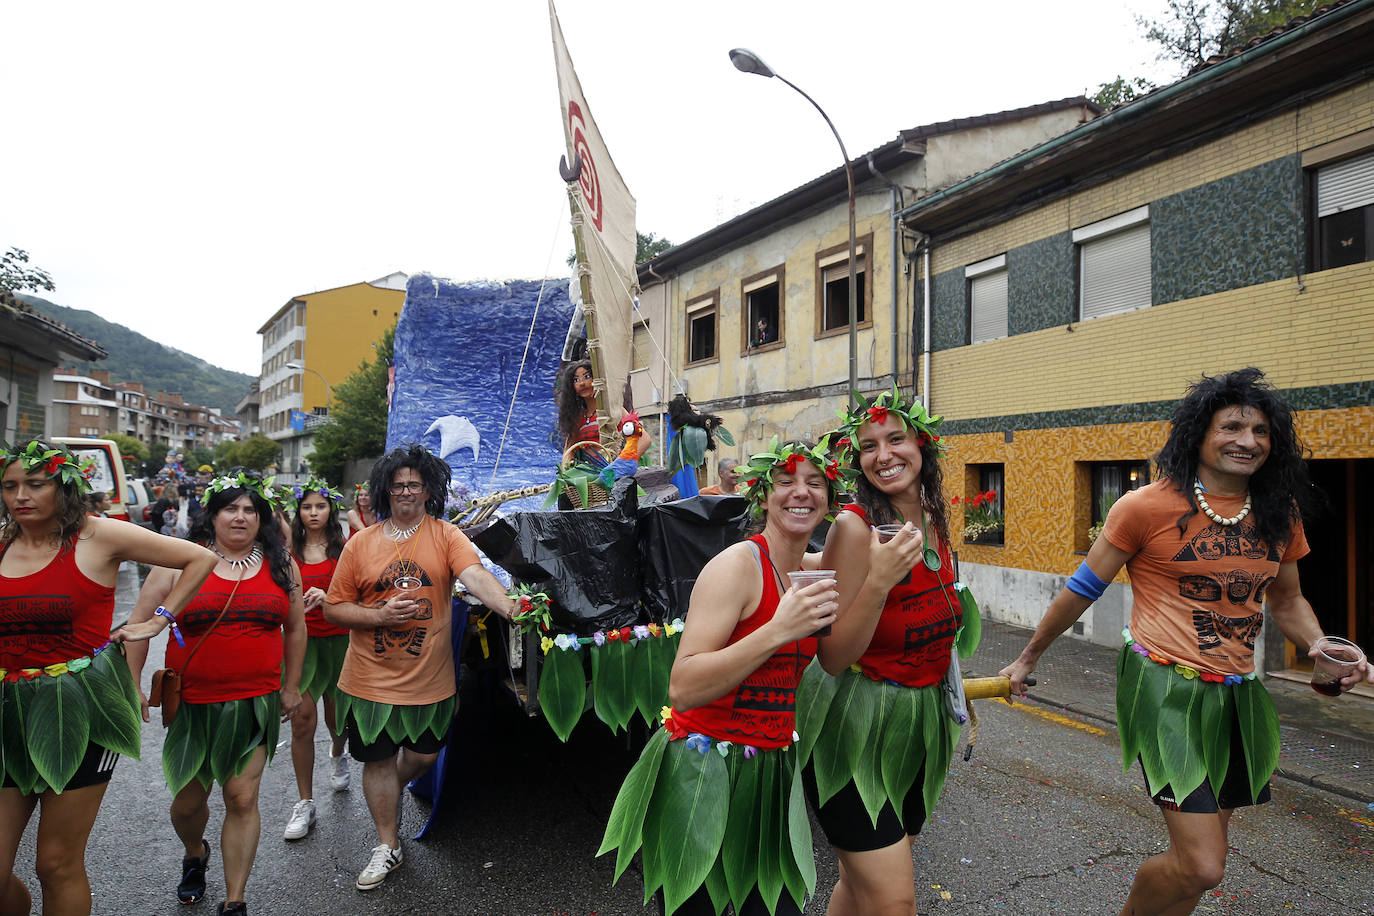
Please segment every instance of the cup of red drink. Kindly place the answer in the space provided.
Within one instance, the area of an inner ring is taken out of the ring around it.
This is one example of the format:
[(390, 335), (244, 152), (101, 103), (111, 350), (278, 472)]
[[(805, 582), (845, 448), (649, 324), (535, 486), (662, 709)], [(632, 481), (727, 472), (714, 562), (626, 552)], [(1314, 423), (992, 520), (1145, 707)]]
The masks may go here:
[(1353, 673), (1365, 656), (1358, 645), (1342, 637), (1323, 636), (1313, 644), (1318, 653), (1314, 656), (1314, 663), (1311, 685), (1316, 692), (1333, 698), (1341, 693), (1341, 679)]
[(875, 530), (878, 536), (879, 544), (886, 543), (891, 540), (899, 533), (903, 526), (899, 524), (876, 525)]
[[(798, 570), (787, 573), (793, 591), (800, 589), (816, 582), (835, 579), (835, 570)], [(831, 625), (825, 625), (813, 634), (817, 637), (828, 636), (831, 632)], [(832, 589), (831, 600), (837, 604), (838, 592)]]

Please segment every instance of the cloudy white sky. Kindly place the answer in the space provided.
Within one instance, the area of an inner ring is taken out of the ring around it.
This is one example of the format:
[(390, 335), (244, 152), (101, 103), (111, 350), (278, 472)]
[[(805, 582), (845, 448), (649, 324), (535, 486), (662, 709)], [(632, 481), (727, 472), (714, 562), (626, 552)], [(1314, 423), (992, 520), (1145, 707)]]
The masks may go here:
[[(376, 278), (398, 269), (463, 279), (561, 276), (571, 244), (565, 191), (556, 166), (563, 147), (546, 0), (293, 3), (9, 3), (0, 75), (7, 99), (0, 248), (23, 247), (58, 283), (53, 301), (91, 311), (227, 368), (257, 374), (260, 351), (256, 328), (293, 295)], [(1163, 0), (927, 3), (895, 0), (693, 0), (559, 0), (558, 14), (590, 107), (638, 204), (638, 228), (681, 242), (838, 164), (833, 138), (807, 102), (780, 83), (734, 71), (726, 52), (747, 46), (824, 105), (854, 156), (894, 138), (900, 129), (1072, 96), (1120, 74), (1170, 78), (1139, 34), (1134, 14), (1157, 15)]]

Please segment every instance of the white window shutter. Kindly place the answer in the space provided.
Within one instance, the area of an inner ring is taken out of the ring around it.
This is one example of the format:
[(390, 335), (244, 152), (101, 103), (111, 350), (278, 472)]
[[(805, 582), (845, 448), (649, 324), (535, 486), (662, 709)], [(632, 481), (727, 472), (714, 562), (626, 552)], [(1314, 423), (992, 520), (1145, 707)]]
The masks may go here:
[(1374, 151), (1318, 169), (1317, 177), (1317, 214), (1319, 218), (1374, 203)]
[(1080, 247), (1081, 271), (1081, 320), (1151, 306), (1150, 228), (1147, 222), (1116, 233), (1082, 243)]
[(970, 343), (1006, 337), (1008, 332), (1007, 312), (1008, 308), (1008, 275), (1005, 269), (973, 278), (970, 282)]

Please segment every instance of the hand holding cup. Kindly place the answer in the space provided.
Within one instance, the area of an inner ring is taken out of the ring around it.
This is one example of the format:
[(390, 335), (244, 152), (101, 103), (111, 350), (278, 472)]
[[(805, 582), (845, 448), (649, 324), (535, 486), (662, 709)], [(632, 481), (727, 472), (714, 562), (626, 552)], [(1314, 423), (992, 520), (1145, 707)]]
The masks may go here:
[[(835, 587), (835, 570), (797, 570), (787, 573), (790, 583), (790, 591), (795, 594), (806, 590), (807, 596), (824, 598), (824, 602), (816, 607), (826, 609), (832, 617), (838, 609), (838, 592)], [(829, 636), (831, 632), (831, 624), (827, 623), (811, 634), (817, 637)], [(810, 587), (825, 582), (830, 582), (829, 588), (810, 589)]]

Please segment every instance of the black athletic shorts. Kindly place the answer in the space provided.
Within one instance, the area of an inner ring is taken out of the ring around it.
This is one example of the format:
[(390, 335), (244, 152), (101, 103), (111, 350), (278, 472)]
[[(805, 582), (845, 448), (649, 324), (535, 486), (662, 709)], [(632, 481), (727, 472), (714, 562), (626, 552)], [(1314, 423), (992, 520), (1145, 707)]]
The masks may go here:
[[(778, 900), (776, 909), (771, 915), (756, 886), (746, 898), (743, 908), (737, 912), (735, 916), (801, 916), (802, 911), (797, 907), (789, 892), (784, 887)], [(693, 894), (674, 912), (674, 916), (715, 916), (716, 910), (710, 898), (708, 890), (703, 886)], [(657, 913), (662, 916), (666, 907), (662, 890), (658, 890), (655, 894)]]
[(1257, 798), (1252, 802), (1249, 775), (1245, 760), (1243, 742), (1238, 723), (1233, 718), (1230, 758), (1219, 796), (1213, 792), (1210, 779), (1205, 778), (1199, 787), (1181, 800), (1175, 798), (1171, 786), (1167, 785), (1159, 792), (1152, 795), (1152, 800), (1158, 807), (1187, 813), (1216, 813), (1222, 809), (1229, 809), (1267, 803), (1272, 799), (1268, 782), (1261, 790)]
[[(80, 765), (62, 791), (79, 789), (109, 782), (120, 755), (98, 745), (90, 743)], [(17, 784), (6, 775), (0, 787), (13, 789)]]
[(819, 804), (819, 794), (812, 761), (807, 763), (803, 770), (803, 788), (830, 845), (836, 849), (851, 852), (862, 852), (885, 848), (908, 836), (917, 836), (926, 817), (923, 794), (924, 764), (920, 769), (904, 800), (901, 819), (890, 802), (884, 804), (875, 827), (852, 779), (823, 805)]
[(432, 728), (424, 732), (414, 741), (404, 737), (400, 742), (393, 742), (384, 729), (372, 744), (363, 744), (352, 710), (350, 709), (345, 725), (349, 753), (352, 758), (363, 763), (374, 762), (387, 759), (396, 755), (400, 748), (406, 748), (420, 754), (437, 754), (446, 742), (447, 729), (444, 734), (436, 734)]

